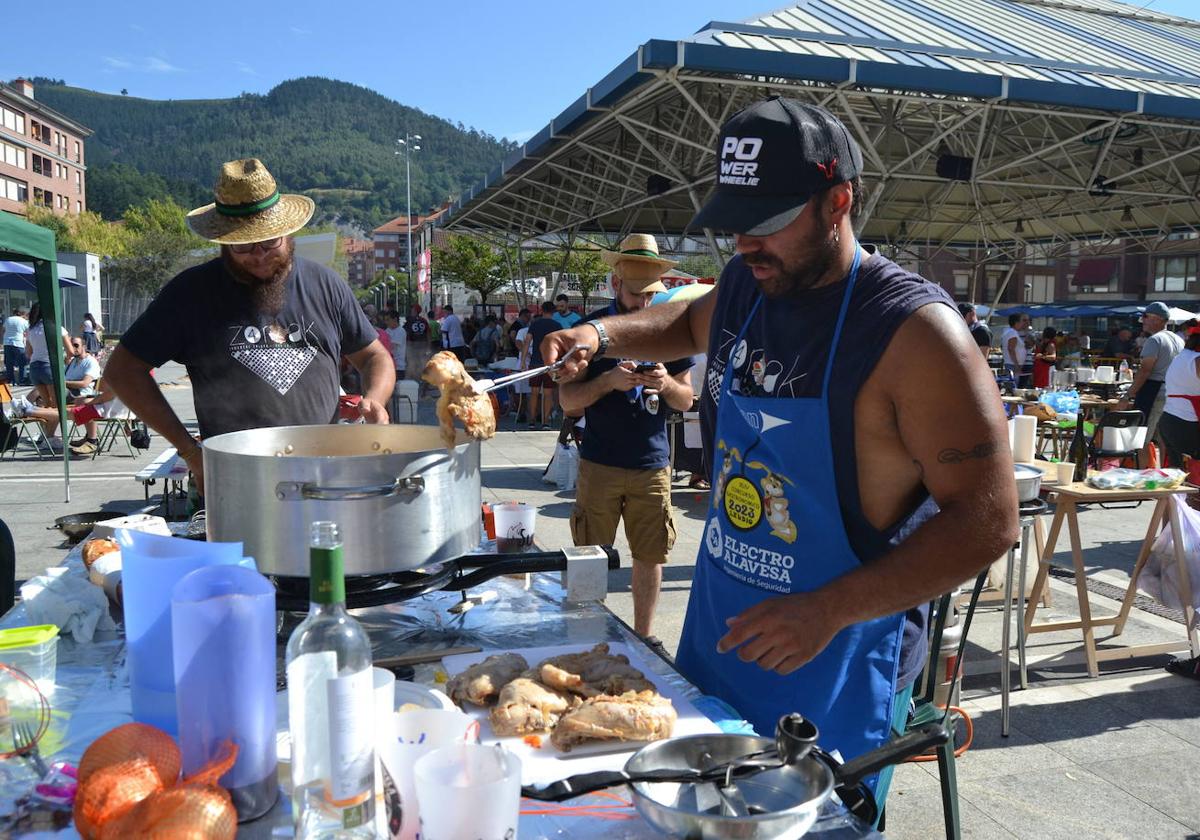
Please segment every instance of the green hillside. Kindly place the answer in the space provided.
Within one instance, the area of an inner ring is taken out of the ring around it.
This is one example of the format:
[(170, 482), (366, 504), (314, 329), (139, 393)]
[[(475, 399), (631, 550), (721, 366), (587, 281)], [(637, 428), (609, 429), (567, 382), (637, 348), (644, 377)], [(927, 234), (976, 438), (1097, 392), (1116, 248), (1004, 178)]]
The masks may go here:
[(365, 88), (345, 82), (311, 77), (283, 82), (265, 95), (244, 94), (234, 99), (159, 101), (107, 94), (67, 86), (39, 84), (36, 98), (96, 132), (87, 142), (88, 206), (110, 219), (118, 219), (125, 208), (146, 198), (170, 195), (187, 208), (211, 199), (211, 188), (222, 161), (251, 156), (262, 158), (286, 192), (312, 191), (320, 221), (352, 222), (368, 230), (405, 210), (403, 158), (395, 155), (396, 139), (406, 132), (422, 135), (421, 150), (412, 156), (412, 206), (415, 213), (436, 205), (483, 178), (516, 145), (402, 105)]

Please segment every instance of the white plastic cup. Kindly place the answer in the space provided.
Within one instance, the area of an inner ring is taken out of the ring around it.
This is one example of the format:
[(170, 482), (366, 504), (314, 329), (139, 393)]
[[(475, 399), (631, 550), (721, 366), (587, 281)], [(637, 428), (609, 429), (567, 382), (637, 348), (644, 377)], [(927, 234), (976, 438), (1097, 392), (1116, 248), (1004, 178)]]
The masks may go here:
[(504, 503), (493, 506), (497, 547), (498, 552), (503, 553), (520, 552), (532, 546), (536, 522), (537, 507), (526, 503)]
[(1075, 468), (1075, 464), (1070, 462), (1060, 462), (1055, 465), (1056, 473), (1057, 483), (1061, 485), (1066, 485), (1072, 483)]
[(461, 744), (440, 748), (420, 758), (414, 767), (422, 840), (460, 840), (464, 838), (494, 838), (517, 837), (521, 786), (521, 762), (516, 756), (497, 745)]
[(454, 744), (478, 742), (479, 722), (459, 710), (422, 709), (393, 714), (393, 736), (379, 743), (377, 754), (380, 758), (385, 812), (389, 818), (397, 811), (401, 816), (400, 839), (413, 840), (420, 835), (419, 806), (413, 771), (416, 760), (438, 748)]
[[(395, 690), (396, 678), (394, 673), (382, 668), (372, 667), (373, 694), (373, 730), (378, 743), (389, 743), (395, 739), (394, 730)], [(382, 837), (388, 836), (387, 826), (388, 820), (381, 764), (381, 751), (377, 749), (375, 753), (375, 775), (374, 794), (376, 799), (375, 820), (377, 833)]]

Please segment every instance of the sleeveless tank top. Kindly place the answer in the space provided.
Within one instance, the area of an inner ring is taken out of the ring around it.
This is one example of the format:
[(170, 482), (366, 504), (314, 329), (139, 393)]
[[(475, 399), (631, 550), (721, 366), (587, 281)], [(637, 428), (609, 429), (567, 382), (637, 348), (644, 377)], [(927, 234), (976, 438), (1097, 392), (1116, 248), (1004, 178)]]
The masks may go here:
[[(712, 437), (723, 374), (731, 353), (747, 354), (751, 364), (742, 368), (747, 374), (731, 381), (730, 387), (740, 394), (781, 399), (820, 396), (826, 359), (846, 281), (804, 292), (790, 299), (766, 301), (735, 348), (735, 340), (752, 307), (758, 290), (751, 273), (739, 257), (733, 258), (722, 273), (709, 340), (709, 363), (701, 396), (701, 415), (705, 454), (712, 453)], [(830, 426), (835, 454), (833, 477), (850, 545), (863, 563), (869, 563), (905, 539), (937, 511), (937, 505), (927, 495), (906, 515), (887, 529), (877, 529), (866, 519), (861, 506), (855, 449), (854, 402), (900, 324), (919, 308), (931, 304), (956, 305), (942, 288), (896, 265), (868, 246), (871, 257), (862, 264), (847, 312), (840, 343), (832, 368), (829, 395)], [(898, 686), (915, 680), (925, 663), (926, 607), (908, 611), (901, 654)]]

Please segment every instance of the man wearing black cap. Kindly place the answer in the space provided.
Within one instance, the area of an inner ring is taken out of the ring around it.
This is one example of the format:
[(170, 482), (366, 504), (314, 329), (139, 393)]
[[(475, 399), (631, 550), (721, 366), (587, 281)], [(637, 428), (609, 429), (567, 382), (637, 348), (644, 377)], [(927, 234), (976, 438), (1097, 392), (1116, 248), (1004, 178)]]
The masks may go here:
[(678, 656), (679, 668), (702, 689), (728, 701), (762, 733), (770, 733), (780, 715), (798, 710), (818, 724), (822, 743), (850, 758), (882, 744), (903, 721), (909, 693), (925, 656), (920, 606), (969, 579), (1013, 544), (1017, 534), (1017, 501), (1007, 434), (993, 379), (952, 300), (939, 288), (858, 243), (853, 226), (863, 200), (861, 152), (844, 124), (822, 108), (774, 97), (747, 107), (723, 125), (716, 147), (716, 188), (690, 226), (733, 233), (737, 253), (722, 273), (716, 294), (585, 324), (546, 337), (542, 355), (551, 363), (576, 343), (589, 348), (564, 366), (571, 377), (598, 354), (664, 360), (707, 352), (709, 361), (701, 408), (713, 469), (713, 497), (698, 558)]

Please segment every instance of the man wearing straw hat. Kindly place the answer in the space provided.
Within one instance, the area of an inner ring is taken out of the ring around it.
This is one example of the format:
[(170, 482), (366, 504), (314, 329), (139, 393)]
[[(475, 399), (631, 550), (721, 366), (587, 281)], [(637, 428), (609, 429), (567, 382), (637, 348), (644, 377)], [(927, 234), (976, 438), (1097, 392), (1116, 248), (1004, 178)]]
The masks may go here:
[(322, 265), (295, 256), (292, 235), (306, 225), (314, 212), (314, 202), (307, 196), (280, 194), (268, 169), (257, 158), (225, 162), (214, 190), (216, 201), (188, 213), (187, 224), (198, 236), (221, 245), (220, 257), (184, 271), (167, 283), (136, 322), (124, 334), (106, 367), (105, 378), (132, 412), (167, 439), (186, 460), (201, 490), (203, 486), (201, 450), (159, 391), (149, 371), (171, 359), (184, 364), (190, 377), (201, 438), (253, 428), (334, 423), (337, 416), (339, 360), (346, 355), (362, 377), (363, 393), (359, 411), (367, 423), (387, 423), (385, 405), (393, 389), (395, 374), (392, 360), (343, 279)]
[(736, 254), (724, 269), (716, 293), (619, 317), (607, 317), (546, 337), (543, 358), (552, 363), (578, 343), (588, 348), (566, 360), (562, 374), (573, 377), (607, 355), (669, 359), (708, 350), (708, 366), (700, 403), (713, 469), (713, 495), (695, 568), (677, 661), (688, 680), (729, 703), (760, 732), (772, 732), (781, 714), (799, 712), (819, 726), (822, 746), (838, 749), (847, 760), (880, 746), (905, 725), (909, 695), (927, 653), (921, 606), (978, 574), (1017, 539), (1017, 497), (1007, 433), (993, 378), (948, 294), (858, 242), (854, 226), (863, 206), (863, 156), (847, 125), (819, 106), (780, 96), (752, 103), (724, 123), (713, 154), (714, 191), (688, 227), (732, 233)]
[[(668, 407), (681, 411), (690, 408), (694, 397), (689, 374), (691, 357), (665, 363), (639, 364), (636, 360), (603, 358), (588, 366), (585, 377), (562, 386), (560, 397), (565, 414), (586, 417), (581, 446), (576, 502), (570, 522), (575, 545), (611, 544), (622, 519), (632, 555), (632, 589), (635, 631), (659, 648), (663, 644), (650, 634), (662, 578), (662, 568), (676, 539), (670, 500), (671, 483), (668, 440), (665, 423)], [(612, 267), (613, 302), (588, 316), (587, 321), (644, 309), (656, 293), (667, 291), (659, 277), (675, 263), (660, 257), (654, 236), (634, 233), (623, 240), (617, 251), (602, 251), (602, 259)]]

